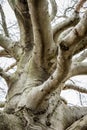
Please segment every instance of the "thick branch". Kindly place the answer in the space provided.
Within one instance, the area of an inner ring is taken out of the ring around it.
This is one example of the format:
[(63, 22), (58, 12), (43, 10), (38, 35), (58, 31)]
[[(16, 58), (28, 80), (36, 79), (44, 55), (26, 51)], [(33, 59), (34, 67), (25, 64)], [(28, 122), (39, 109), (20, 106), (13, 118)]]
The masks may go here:
[(74, 57), (72, 60), (72, 62), (81, 62), (87, 58), (87, 49), (86, 49), (80, 53), (79, 56)]
[[(68, 106), (68, 109), (67, 112), (65, 111), (64, 115), (67, 115), (65, 116), (65, 120), (68, 118), (68, 122), (66, 121), (65, 122), (68, 123), (68, 124), (66, 128), (68, 127), (71, 126), (71, 124), (78, 120), (79, 119), (81, 118), (87, 114), (87, 107), (76, 107), (76, 106), (72, 106), (72, 107), (70, 107)], [(80, 129), (73, 129), (73, 130), (80, 130)], [(70, 129), (70, 130), (72, 130)], [(69, 117), (69, 118), (68, 117)], [(68, 130), (68, 129), (67, 129)], [(84, 129), (83, 130), (84, 130)]]
[(21, 119), (16, 116), (11, 114), (8, 114), (0, 112), (0, 130), (24, 130), (23, 126), (24, 128), (23, 124), (24, 125), (22, 121), (20, 120)]
[(75, 62), (77, 63), (73, 63), (71, 66), (70, 73), (69, 71), (68, 78), (73, 77), (71, 76), (82, 75), (87, 74), (87, 62), (83, 62), (79, 63), (81, 62)]
[(87, 48), (87, 36), (85, 36), (78, 44), (75, 49), (73, 55), (77, 54), (78, 53)]
[(9, 33), (7, 27), (5, 15), (2, 7), (0, 3), (0, 10), (2, 22), (2, 26), (5, 34), (8, 38), (9, 37)]
[[(70, 48), (70, 46), (75, 47), (73, 46), (78, 44), (76, 43), (80, 43), (78, 42), (82, 40), (80, 39), (82, 39), (86, 36), (87, 30), (87, 11), (86, 11), (83, 17), (80, 21), (72, 30), (68, 35), (69, 36), (64, 37), (61, 43), (61, 46), (65, 41), (66, 45), (65, 47), (69, 46)], [(70, 51), (70, 50), (68, 47), (69, 51)]]
[(27, 2), (27, 0), (22, 1), (16, 0), (14, 0), (14, 3), (13, 0), (8, 0), (9, 3), (14, 11), (18, 21), (20, 32), (20, 38), (21, 42), (20, 42), (23, 47), (24, 47), (25, 51), (27, 51), (32, 50), (34, 42), (33, 39), (33, 34), (32, 25), (31, 21), (30, 14)]
[(55, 42), (57, 42), (59, 36), (62, 32), (68, 28), (69, 28), (76, 25), (78, 23), (79, 19), (79, 14), (76, 12), (74, 12), (70, 18), (68, 18), (54, 26), (53, 31), (53, 37)]
[[(71, 62), (70, 57), (68, 60), (68, 55), (66, 58), (66, 51), (62, 52), (62, 50), (60, 50), (57, 60), (57, 68), (53, 74), (53, 75), (49, 77), (47, 81), (45, 81), (42, 85), (32, 88), (30, 92), (29, 92), (25, 101), (21, 100), (24, 99), (25, 95), (26, 95), (26, 91), (24, 92), (22, 96), (18, 105), (18, 109), (25, 106), (30, 109), (33, 110), (35, 110), (40, 104), (46, 95), (50, 94), (49, 93), (57, 88), (65, 78), (69, 70), (70, 64)], [(31, 99), (30, 101), (28, 100)]]
[(78, 12), (79, 12), (81, 8), (86, 1), (87, 0), (80, 0), (77, 4), (75, 8), (75, 11)]
[(87, 115), (81, 118), (70, 126), (71, 127), (69, 127), (65, 130), (86, 130), (87, 128)]
[[(14, 59), (18, 60), (23, 50), (22, 49), (22, 45), (21, 47), (19, 42), (15, 42), (10, 39), (11, 38), (4, 37), (4, 36), (0, 34), (0, 46), (4, 48), (7, 54), (8, 52), (8, 56), (9, 54), (10, 56), (16, 58)], [(2, 53), (2, 52), (1, 51), (1, 53)]]
[(12, 47), (11, 46), (15, 43), (13, 41), (6, 37), (1, 34), (0, 35), (0, 46), (7, 50), (10, 50), (8, 49)]
[(74, 26), (78, 23), (79, 19), (79, 11), (85, 2), (87, 0), (80, 0), (77, 4), (75, 8), (75, 10), (71, 17), (65, 20), (61, 23), (60, 23), (54, 27), (53, 32), (53, 34), (55, 42), (57, 42), (57, 40), (58, 38), (61, 33), (62, 32), (66, 29), (72, 26)]
[[(45, 81), (42, 85), (32, 88), (28, 95), (27, 99), (26, 99), (25, 103), (21, 100), (18, 105), (18, 107), (23, 107), (25, 106), (31, 109), (34, 109), (35, 110), (44, 98), (47, 95), (52, 91), (56, 89), (61, 83), (62, 82), (66, 81), (66, 77), (68, 74), (70, 67), (71, 62), (71, 58), (73, 54), (74, 49), (79, 41), (84, 37), (87, 31), (87, 11), (84, 16), (72, 31), (65, 37), (60, 41), (59, 47), (59, 51), (58, 54), (59, 52), (57, 59), (57, 68), (53, 74), (53, 75), (50, 76), (47, 81)], [(26, 94), (25, 92), (23, 96), (27, 95)], [(31, 99), (30, 101), (28, 100)]]
[(53, 48), (53, 38), (51, 28), (49, 15), (48, 8), (48, 4), (47, 0), (42, 1), (42, 0), (41, 1), (39, 0), (36, 2), (36, 0), (31, 0), (33, 1), (28, 0), (29, 7), (30, 9), (32, 22), (33, 26), (34, 38), (34, 42), (35, 44), (33, 52), (34, 52), (34, 59), (36, 63), (41, 66), (41, 63), (47, 70), (48, 66), (48, 58), (51, 53), (55, 53), (51, 51), (54, 50), (50, 48)]
[(51, 16), (51, 21), (54, 19), (57, 13), (57, 4), (55, 0), (50, 0), (51, 5), (52, 9)]

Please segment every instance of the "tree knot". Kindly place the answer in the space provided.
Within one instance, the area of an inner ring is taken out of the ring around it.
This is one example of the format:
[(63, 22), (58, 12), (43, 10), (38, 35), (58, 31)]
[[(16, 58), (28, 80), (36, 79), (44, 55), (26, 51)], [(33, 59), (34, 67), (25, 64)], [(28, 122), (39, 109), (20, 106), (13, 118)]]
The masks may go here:
[(60, 44), (60, 49), (66, 51), (70, 50), (69, 49), (69, 47), (62, 42)]

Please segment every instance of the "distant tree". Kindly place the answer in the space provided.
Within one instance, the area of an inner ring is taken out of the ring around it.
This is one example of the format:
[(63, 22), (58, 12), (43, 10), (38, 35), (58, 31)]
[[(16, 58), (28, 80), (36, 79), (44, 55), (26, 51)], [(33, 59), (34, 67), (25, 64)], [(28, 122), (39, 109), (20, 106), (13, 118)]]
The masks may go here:
[[(13, 57), (16, 61), (16, 63), (12, 64), (9, 68), (5, 69), (0, 68), (0, 76), (4, 78), (8, 86), (8, 90), (5, 104), (3, 103), (0, 104), (2, 108), (4, 105), (4, 110), (0, 112), (0, 130), (87, 130), (87, 107), (77, 107), (73, 106), (73, 107), (67, 105), (66, 101), (60, 97), (61, 91), (68, 89), (73, 89), (83, 93), (87, 93), (87, 90), (76, 85), (66, 82), (70, 78), (77, 75), (87, 74), (87, 62), (83, 62), (87, 55), (87, 11), (84, 11), (83, 16), (79, 17), (79, 13), (81, 8), (86, 1), (87, 0), (83, 0), (77, 1), (76, 5), (74, 4), (73, 8), (74, 10), (71, 16), (65, 17), (65, 21), (59, 22), (52, 28), (51, 22), (55, 17), (57, 13), (57, 5), (55, 0), (50, 0), (50, 5), (51, 3), (52, 9), (51, 14), (49, 14), (48, 7), (48, 0), (8, 0), (8, 1), (14, 12), (16, 16), (20, 31), (20, 41), (15, 42), (11, 40), (5, 18), (4, 12), (2, 7), (0, 4), (0, 10), (2, 21), (2, 25), (5, 35), (0, 34), (0, 46), (3, 47), (3, 50), (0, 50), (0, 57)], [(9, 74), (6, 72), (16, 65), (17, 69), (13, 74)], [(77, 57), (79, 58), (73, 57), (79, 52), (84, 51)]]

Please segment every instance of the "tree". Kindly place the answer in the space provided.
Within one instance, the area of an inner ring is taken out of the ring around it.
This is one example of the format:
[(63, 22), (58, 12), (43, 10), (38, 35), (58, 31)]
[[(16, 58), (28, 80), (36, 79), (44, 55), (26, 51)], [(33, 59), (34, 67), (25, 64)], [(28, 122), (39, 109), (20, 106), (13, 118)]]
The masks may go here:
[[(0, 112), (0, 130), (87, 130), (87, 107), (77, 107), (73, 106), (73, 107), (67, 105), (65, 100), (60, 97), (61, 91), (67, 89), (73, 89), (83, 93), (87, 93), (87, 90), (78, 86), (74, 84), (69, 83), (65, 82), (71, 77), (76, 75), (87, 74), (87, 62), (83, 62), (87, 55), (87, 22), (87, 11), (85, 11), (82, 17), (79, 17), (79, 13), (80, 9), (87, 0), (80, 0), (75, 7), (72, 15), (64, 20), (63, 22), (59, 22), (56, 26), (52, 27), (50, 22), (55, 18), (57, 11), (57, 6), (55, 0), (50, 0), (52, 7), (52, 11), (49, 17), (48, 4), (48, 0), (8, 0), (8, 1), (14, 12), (16, 16), (18, 23), (20, 31), (20, 41), (16, 42), (11, 40), (9, 37), (9, 33), (8, 31), (2, 6), (0, 6), (0, 10), (2, 18), (2, 25), (6, 36), (0, 34), (0, 46), (4, 48), (3, 50), (0, 50), (0, 57), (4, 56), (5, 57), (14, 57), (16, 61), (15, 65), (11, 65), (7, 70), (0, 69), (0, 75), (6, 80), (8, 87), (8, 91), (6, 101), (3, 112)], [(17, 70), (13, 74), (9, 75), (6, 71), (14, 66), (17, 65)], [(74, 57), (79, 52), (83, 51), (78, 58)], [(2, 107), (4, 105), (2, 102), (1, 105)]]

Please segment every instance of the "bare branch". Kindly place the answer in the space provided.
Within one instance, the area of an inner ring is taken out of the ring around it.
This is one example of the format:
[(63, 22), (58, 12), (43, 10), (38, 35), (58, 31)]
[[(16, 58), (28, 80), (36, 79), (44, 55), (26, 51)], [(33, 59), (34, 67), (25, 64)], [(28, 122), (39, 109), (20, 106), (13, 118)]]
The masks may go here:
[(54, 19), (57, 13), (57, 4), (55, 0), (50, 0), (51, 5), (52, 9), (51, 16), (51, 21)]
[(86, 130), (87, 128), (87, 115), (85, 115), (85, 116), (81, 118), (74, 123), (69, 127), (65, 130), (78, 130), (79, 127), (79, 130)]
[(13, 46), (14, 42), (10, 39), (6, 37), (1, 34), (0, 35), (0, 46), (7, 50), (9, 50), (9, 48), (11, 48)]
[(10, 56), (16, 58), (14, 59), (19, 60), (19, 58), (23, 50), (22, 45), (21, 47), (19, 42), (15, 42), (13, 41), (9, 38), (8, 37), (4, 37), (4, 36), (0, 34), (0, 46), (3, 47), (7, 54), (8, 52), (8, 56), (9, 54)]
[(74, 51), (73, 55), (77, 54), (78, 53), (87, 48), (87, 34), (77, 45)]
[(14, 0), (14, 3), (13, 0), (8, 0), (9, 3), (12, 8), (13, 9), (18, 21), (20, 32), (20, 37), (21, 43), (20, 41), (21, 44), (25, 50), (26, 51), (28, 51), (32, 50), (34, 42), (33, 35), (32, 25), (30, 16), (30, 12), (28, 7), (27, 0), (21, 1)]
[(7, 27), (5, 15), (2, 7), (0, 3), (0, 10), (2, 22), (2, 26), (5, 34), (8, 38), (9, 37), (9, 33)]
[(70, 73), (69, 71), (68, 78), (69, 78), (73, 76), (80, 75), (82, 75), (87, 74), (87, 62), (74, 62), (71, 66)]
[(63, 86), (63, 90), (72, 89), (82, 93), (86, 93), (87, 95), (87, 89), (79, 86), (79, 85), (74, 84), (70, 83), (65, 83), (64, 88)]
[(6, 82), (9, 83), (11, 78), (11, 76), (5, 72), (1, 67), (0, 70), (0, 76), (5, 79)]
[(7, 72), (8, 71), (17, 65), (16, 61), (15, 63), (14, 63), (7, 67), (4, 71)]
[(87, 0), (80, 0), (77, 4), (75, 8), (75, 11), (78, 12), (79, 12), (81, 8), (86, 1)]
[(9, 55), (8, 50), (7, 52), (4, 48), (3, 50), (0, 50), (0, 57), (6, 57), (11, 58), (11, 55)]
[(72, 62), (81, 62), (87, 58), (87, 49), (86, 49), (80, 53), (79, 56), (75, 56), (72, 60)]
[(78, 23), (79, 19), (79, 14), (76, 12), (74, 12), (70, 18), (68, 18), (54, 26), (53, 31), (53, 33), (54, 41), (57, 42), (57, 40), (60, 34), (65, 30), (70, 27), (74, 26)]
[(77, 4), (75, 9), (74, 12), (71, 17), (65, 20), (61, 23), (60, 23), (54, 27), (53, 32), (53, 34), (55, 42), (57, 42), (57, 40), (59, 36), (61, 33), (62, 32), (66, 29), (72, 26), (74, 26), (78, 23), (79, 17), (79, 11), (85, 2), (87, 0), (80, 0)]
[[(87, 32), (87, 24), (86, 24), (86, 18), (87, 18), (87, 10), (84, 15), (83, 18), (80, 20), (80, 22), (75, 26), (70, 33), (68, 34), (69, 35), (63, 38), (62, 42), (64, 43), (65, 42), (66, 43), (66, 46), (69, 45), (70, 47), (73, 44), (73, 45), (77, 45), (78, 42), (81, 41), (82, 38), (84, 38), (86, 36), (86, 32)], [(61, 44), (63, 44), (61, 43)], [(66, 42), (65, 41), (66, 41)], [(75, 44), (74, 44), (75, 43)]]

